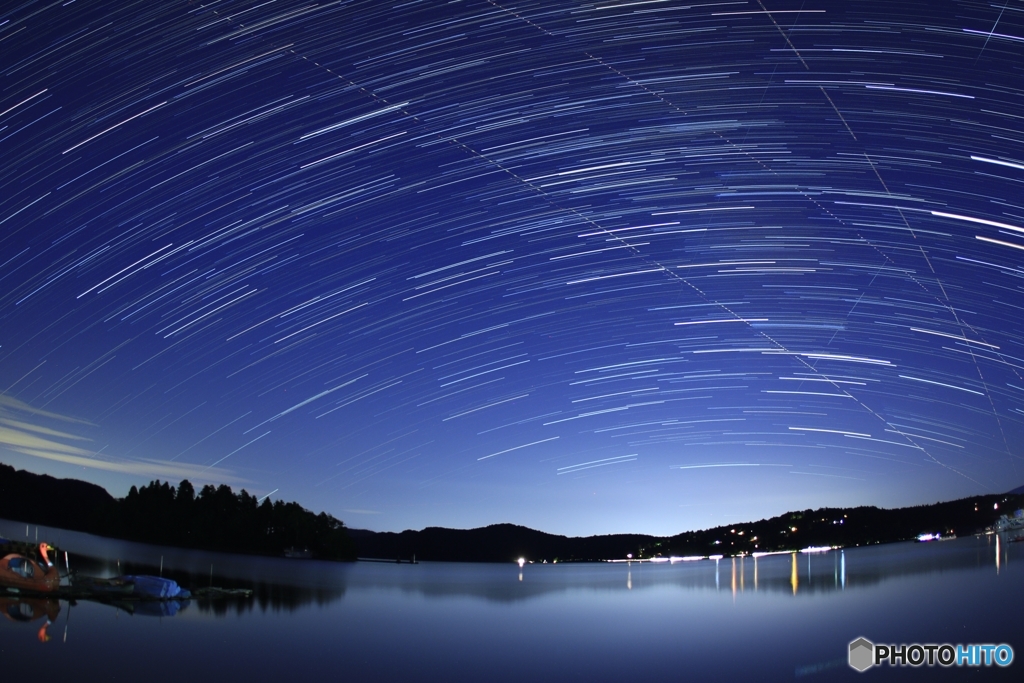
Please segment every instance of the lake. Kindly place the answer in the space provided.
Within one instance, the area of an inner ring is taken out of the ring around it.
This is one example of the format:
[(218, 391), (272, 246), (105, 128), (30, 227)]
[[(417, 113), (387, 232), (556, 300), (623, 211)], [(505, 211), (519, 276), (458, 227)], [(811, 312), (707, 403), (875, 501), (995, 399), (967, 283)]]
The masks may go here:
[[(162, 572), (185, 586), (252, 587), (253, 599), (145, 606), (135, 612), (94, 602), (24, 601), (1, 596), (0, 651), (4, 672), (53, 680), (154, 681), (265, 681), (269, 680), (450, 681), (795, 680), (1020, 680), (1022, 660), (1005, 667), (874, 667), (861, 674), (847, 666), (848, 643), (862, 636), (875, 643), (1007, 643), (1024, 658), (1024, 543), (1007, 543), (995, 536), (967, 537), (945, 542), (894, 544), (823, 552), (670, 563), (506, 564), (394, 563), (338, 563), (239, 556), (152, 546), (39, 527), (39, 537), (70, 551), (71, 568), (93, 576)], [(0, 520), (0, 536), (24, 541), (26, 524)]]

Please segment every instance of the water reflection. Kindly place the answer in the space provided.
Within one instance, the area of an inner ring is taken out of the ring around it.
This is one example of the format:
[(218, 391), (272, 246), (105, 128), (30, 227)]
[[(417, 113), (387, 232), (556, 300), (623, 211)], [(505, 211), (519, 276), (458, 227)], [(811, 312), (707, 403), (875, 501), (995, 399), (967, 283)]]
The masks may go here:
[[(208, 586), (252, 589), (252, 600), (193, 600), (195, 610), (219, 616), (260, 612), (294, 611), (309, 605), (325, 606), (343, 600), (349, 590), (390, 590), (433, 598), (464, 596), (502, 603), (530, 600), (546, 594), (576, 590), (599, 591), (641, 591), (668, 585), (687, 590), (722, 590), (721, 561), (727, 558), (678, 563), (566, 564), (483, 565), (467, 563), (374, 564), (325, 562), (233, 555), (146, 545), (41, 527), (41, 535), (55, 539), (70, 552), (70, 564), (78, 573), (103, 578), (126, 574), (161, 574), (192, 590)], [(857, 561), (848, 567), (844, 549), (817, 553), (794, 553), (752, 557), (752, 592), (783, 592), (796, 597), (872, 586), (893, 578), (976, 567), (986, 555), (998, 571), (1004, 569), (1012, 551), (1022, 550), (1024, 544), (1009, 544), (997, 536), (963, 538), (939, 544), (893, 544), (853, 549)], [(746, 592), (746, 557), (730, 558), (728, 589), (735, 600)], [(0, 519), (0, 535), (7, 531)], [(161, 616), (174, 616), (173, 608)], [(512, 581), (502, 582), (502, 574)]]
[(191, 600), (171, 600), (149, 601), (124, 600), (106, 603), (132, 616), (162, 617), (172, 617), (190, 606)]
[(790, 583), (794, 596), (798, 590), (799, 581), (797, 569), (796, 553), (794, 552), (791, 556), (791, 568)]
[(47, 630), (56, 619), (61, 609), (60, 601), (34, 598), (25, 598), (4, 596), (0, 598), (0, 613), (9, 620), (17, 623), (30, 624), (40, 620), (44, 621), (35, 635), (40, 642), (48, 642), (51, 638)]
[[(180, 682), (182, 667), (154, 664), (186, 652), (190, 669), (206, 680), (283, 680), (337, 677), (340, 670), (354, 680), (546, 681), (567, 680), (621, 681), (641, 674), (660, 681), (677, 679), (728, 680), (862, 680), (845, 662), (848, 643), (860, 634), (876, 642), (1008, 642), (1021, 652), (1019, 615), (1024, 608), (1024, 592), (1017, 590), (1024, 575), (1024, 545), (988, 537), (967, 537), (944, 543), (887, 545), (807, 555), (799, 553), (674, 563), (524, 564), (340, 564), (192, 552), (75, 536), (64, 533), (60, 544), (73, 552), (71, 562), (80, 572), (110, 576), (129, 571), (160, 573), (160, 555), (164, 556), (163, 573), (187, 587), (251, 587), (255, 597), (244, 602), (191, 601), (170, 618), (147, 619), (113, 604), (30, 602), (12, 597), (1, 603), (0, 634), (5, 673), (13, 680), (34, 672), (43, 653), (48, 675), (64, 681), (88, 670), (90, 678), (116, 680), (143, 670), (148, 683)], [(45, 647), (35, 642), (39, 631), (53, 639)], [(747, 591), (746, 560), (751, 560), (752, 581)], [(944, 672), (919, 670), (922, 681)], [(873, 678), (906, 672), (879, 670)], [(65, 629), (71, 619), (66, 642), (56, 630)]]

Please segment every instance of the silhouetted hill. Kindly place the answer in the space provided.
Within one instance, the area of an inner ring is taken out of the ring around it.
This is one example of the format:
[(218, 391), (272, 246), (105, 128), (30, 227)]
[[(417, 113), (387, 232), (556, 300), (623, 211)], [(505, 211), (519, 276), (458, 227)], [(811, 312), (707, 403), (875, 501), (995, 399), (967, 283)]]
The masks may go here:
[(1001, 514), (1010, 513), (1024, 503), (1024, 495), (996, 494), (904, 508), (886, 509), (869, 506), (850, 508), (826, 508), (791, 512), (769, 519), (680, 534), (657, 544), (657, 553), (679, 555), (734, 554), (798, 549), (815, 546), (838, 546), (847, 547), (910, 540), (924, 533), (948, 535), (969, 535), (983, 530), (994, 523)]
[(1022, 485), (1008, 492), (1008, 494), (1017, 495), (1024, 495), (1024, 485)]
[(419, 531), (406, 530), (400, 533), (350, 530), (360, 557), (409, 560), (414, 556), (419, 560), (495, 562), (514, 561), (517, 557), (566, 561), (582, 561), (621, 558), (641, 547), (663, 540), (655, 536), (628, 534), (582, 537), (568, 537), (550, 534), (511, 524), (497, 524), (486, 527), (466, 530), (429, 527)]
[(670, 537), (630, 534), (581, 537), (568, 537), (550, 534), (511, 524), (501, 524), (466, 530), (429, 527), (420, 531), (407, 530), (399, 533), (350, 529), (349, 534), (355, 542), (359, 557), (385, 559), (455, 561), (509, 562), (521, 557), (531, 561), (589, 561), (660, 556), (719, 555), (794, 550), (812, 546), (855, 546), (909, 540), (923, 533), (971, 534), (989, 527), (1000, 515), (1024, 504), (1024, 496), (999, 494), (967, 498), (956, 501), (889, 510), (866, 506), (855, 508), (826, 508), (791, 512), (769, 519), (683, 533)]
[(74, 479), (59, 479), (46, 475), (38, 475), (0, 463), (0, 517), (8, 519), (49, 526), (56, 526), (78, 531), (86, 531), (95, 526), (97, 514), (114, 503), (115, 499), (102, 487)]

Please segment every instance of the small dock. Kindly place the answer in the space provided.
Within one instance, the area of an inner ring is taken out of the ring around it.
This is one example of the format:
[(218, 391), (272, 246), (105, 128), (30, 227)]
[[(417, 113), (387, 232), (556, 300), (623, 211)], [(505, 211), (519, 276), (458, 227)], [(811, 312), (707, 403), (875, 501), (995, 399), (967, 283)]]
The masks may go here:
[(413, 559), (402, 559), (398, 558), (394, 559), (376, 558), (368, 558), (358, 557), (355, 559), (359, 562), (368, 562), (396, 564), (419, 564), (414, 555)]

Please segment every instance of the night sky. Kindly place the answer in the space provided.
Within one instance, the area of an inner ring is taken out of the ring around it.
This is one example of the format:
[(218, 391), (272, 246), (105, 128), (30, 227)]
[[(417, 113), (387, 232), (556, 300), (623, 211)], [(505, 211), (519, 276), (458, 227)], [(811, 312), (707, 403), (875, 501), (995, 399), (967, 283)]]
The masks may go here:
[(569, 535), (621, 532), (666, 534), (826, 505), (910, 505), (1011, 489), (1024, 478), (1024, 2), (787, 0), (586, 2), (503, 1), (73, 1), (3, 3), (0, 36), (0, 460), (18, 468), (99, 483), (118, 496), (153, 479), (222, 484), (328, 511), (354, 527), (382, 530), (511, 522)]

